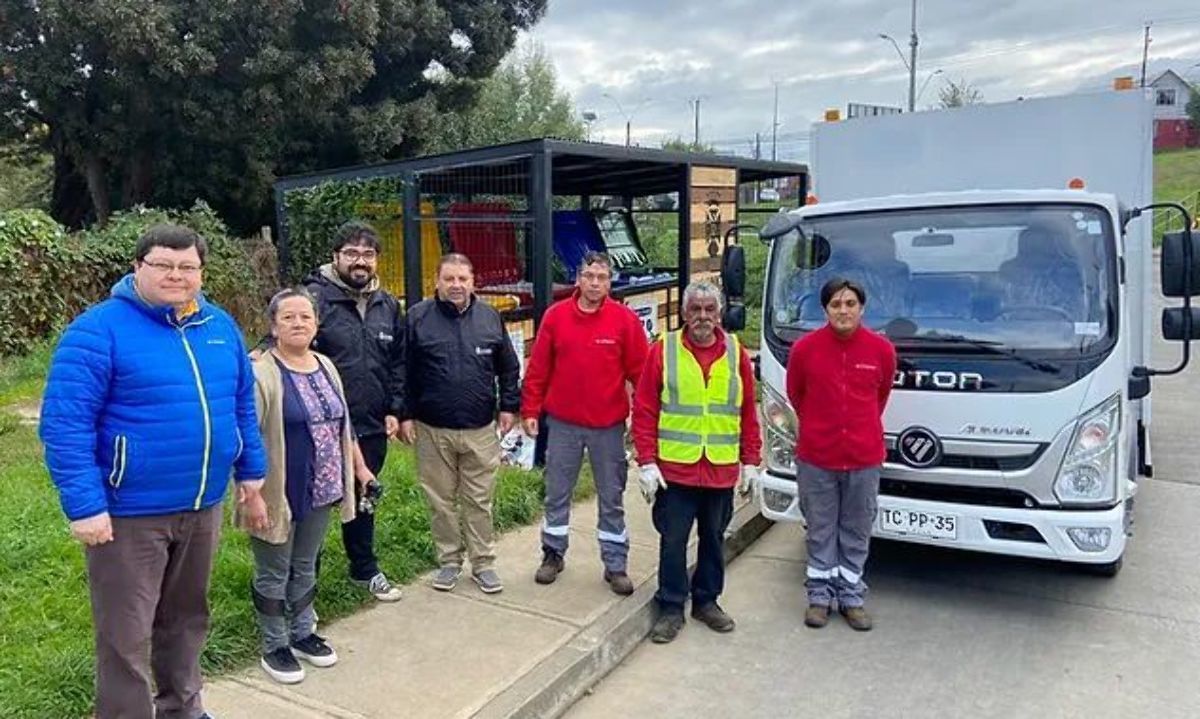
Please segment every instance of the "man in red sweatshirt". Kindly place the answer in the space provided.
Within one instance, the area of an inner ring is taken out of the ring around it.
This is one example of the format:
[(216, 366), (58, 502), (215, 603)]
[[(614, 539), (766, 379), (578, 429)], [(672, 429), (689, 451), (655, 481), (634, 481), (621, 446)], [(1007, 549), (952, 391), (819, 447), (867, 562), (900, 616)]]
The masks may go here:
[(534, 577), (539, 584), (551, 584), (564, 567), (564, 556), (568, 547), (571, 500), (586, 449), (589, 457), (599, 504), (598, 536), (606, 583), (619, 595), (632, 594), (633, 585), (627, 574), (628, 539), (623, 504), (628, 468), (624, 444), (630, 389), (640, 378), (648, 347), (643, 327), (630, 308), (610, 298), (612, 263), (605, 253), (588, 252), (577, 273), (576, 294), (551, 306), (543, 317), (526, 370), (521, 407), (524, 430), (536, 437), (543, 412), (547, 422), (545, 515), (542, 527), (543, 560)]
[(886, 456), (882, 420), (896, 370), (896, 351), (889, 341), (861, 325), (866, 296), (863, 288), (848, 280), (836, 278), (825, 284), (819, 296), (829, 322), (796, 342), (790, 351), (786, 375), (787, 393), (800, 425), (796, 450), (801, 506), (807, 525), (807, 609), (804, 622), (813, 629), (825, 626), (833, 600), (851, 627), (862, 632), (871, 628), (871, 619), (863, 607), (867, 588), (862, 578), (877, 506), (880, 468)]
[[(716, 602), (724, 587), (723, 538), (733, 513), (733, 490), (738, 484), (744, 494), (756, 482), (762, 442), (755, 404), (752, 365), (748, 354), (734, 336), (720, 329), (721, 293), (714, 285), (699, 280), (686, 287), (683, 296), (684, 332), (672, 332), (652, 347), (635, 396), (632, 432), (640, 470), (639, 482), (646, 501), (654, 500), (653, 521), (660, 534), (659, 586), (656, 597), (660, 612), (650, 635), (654, 643), (672, 642), (684, 624), (683, 607), (690, 593), (693, 617), (718, 632), (731, 632), (736, 624)], [(687, 574), (687, 545), (693, 524), (699, 538), (696, 569), (689, 582)]]

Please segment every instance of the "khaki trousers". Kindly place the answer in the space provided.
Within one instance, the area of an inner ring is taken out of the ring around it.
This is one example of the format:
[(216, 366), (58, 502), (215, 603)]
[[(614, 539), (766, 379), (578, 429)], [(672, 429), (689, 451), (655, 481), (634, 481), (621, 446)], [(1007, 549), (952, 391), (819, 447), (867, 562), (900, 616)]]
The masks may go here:
[(432, 533), (440, 566), (463, 566), (464, 552), (468, 555), (474, 574), (491, 568), (495, 559), (495, 536), (492, 513), (492, 502), (496, 471), (500, 463), (501, 452), (494, 423), (478, 429), (441, 429), (418, 422), (416, 426), (416, 442), (418, 473), (432, 513)]

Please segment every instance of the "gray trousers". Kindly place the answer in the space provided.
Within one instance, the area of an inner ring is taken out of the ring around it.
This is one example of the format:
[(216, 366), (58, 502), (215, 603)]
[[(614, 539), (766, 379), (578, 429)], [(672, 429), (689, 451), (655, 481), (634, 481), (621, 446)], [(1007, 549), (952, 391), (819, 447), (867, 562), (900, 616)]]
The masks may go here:
[(623, 505), (628, 469), (624, 443), (625, 424), (621, 423), (607, 428), (594, 429), (575, 425), (547, 416), (548, 433), (545, 473), (545, 514), (542, 527), (542, 544), (545, 549), (565, 556), (569, 543), (570, 511), (573, 492), (577, 484), (585, 449), (589, 458), (599, 505), (597, 531), (602, 561), (606, 569), (613, 572), (626, 572), (629, 544)]
[(807, 524), (807, 556), (806, 585), (809, 605), (831, 606), (835, 597), (840, 607), (858, 607), (864, 604), (867, 588), (862, 576), (869, 551), (869, 542), (876, 513), (880, 473), (879, 467), (848, 471), (830, 471), (799, 461), (799, 482), (801, 509)]
[(316, 565), (330, 519), (330, 506), (312, 510), (301, 522), (293, 522), (288, 540), (283, 544), (270, 544), (252, 536), (250, 541), (255, 563), (255, 572), (252, 582), (252, 591), (259, 628), (262, 635), (262, 651), (267, 653), (290, 645), (291, 641), (301, 640), (313, 633), (314, 619), (313, 603), (316, 592)]
[[(219, 541), (222, 511), (220, 504), (201, 511), (142, 517), (112, 517), (113, 541), (85, 548), (95, 633), (96, 675), (95, 719), (191, 719), (202, 715), (200, 656), (205, 640), (209, 621), (207, 594), (213, 559)], [(156, 690), (152, 695), (151, 676)]]

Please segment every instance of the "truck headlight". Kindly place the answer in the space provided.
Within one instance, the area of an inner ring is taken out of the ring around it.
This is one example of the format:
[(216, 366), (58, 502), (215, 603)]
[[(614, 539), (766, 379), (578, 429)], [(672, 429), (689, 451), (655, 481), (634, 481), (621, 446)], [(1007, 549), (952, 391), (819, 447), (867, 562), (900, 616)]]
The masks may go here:
[(795, 414), (787, 400), (780, 395), (769, 386), (764, 385), (763, 406), (766, 446), (766, 461), (768, 469), (785, 474), (794, 475), (796, 471), (795, 462), (795, 448), (798, 424)]
[(1054, 485), (1054, 493), (1062, 503), (1094, 503), (1112, 500), (1115, 496), (1117, 463), (1116, 458), (1120, 428), (1120, 394), (1115, 394), (1097, 406), (1086, 412), (1078, 419), (1069, 448), (1064, 458)]

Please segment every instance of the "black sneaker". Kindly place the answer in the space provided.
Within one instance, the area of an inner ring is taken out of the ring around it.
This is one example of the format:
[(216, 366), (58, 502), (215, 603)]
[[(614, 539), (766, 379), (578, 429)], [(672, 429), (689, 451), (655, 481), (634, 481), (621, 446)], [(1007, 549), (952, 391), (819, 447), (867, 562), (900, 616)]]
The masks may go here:
[(292, 642), (292, 650), (297, 657), (306, 661), (316, 667), (329, 667), (335, 665), (338, 659), (336, 652), (326, 643), (325, 639), (314, 633), (303, 639)]
[(271, 652), (263, 655), (260, 662), (262, 669), (273, 679), (282, 684), (295, 684), (304, 680), (306, 674), (289, 647), (281, 647)]
[(670, 612), (663, 612), (658, 618), (652, 628), (650, 636), (652, 643), (663, 644), (668, 643), (674, 640), (684, 625), (685, 621), (682, 613)]

